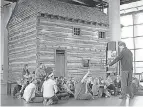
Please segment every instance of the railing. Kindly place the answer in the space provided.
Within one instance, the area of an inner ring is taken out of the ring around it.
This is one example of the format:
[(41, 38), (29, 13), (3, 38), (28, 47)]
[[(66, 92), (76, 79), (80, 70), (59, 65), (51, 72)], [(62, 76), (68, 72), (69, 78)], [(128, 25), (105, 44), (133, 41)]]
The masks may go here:
[(132, 12), (134, 12), (138, 11), (143, 10), (143, 5), (135, 7), (133, 7), (120, 10), (120, 14), (124, 14)]
[(137, 75), (139, 80), (139, 82), (142, 78), (142, 76), (143, 72), (141, 73), (134, 73), (135, 78)]

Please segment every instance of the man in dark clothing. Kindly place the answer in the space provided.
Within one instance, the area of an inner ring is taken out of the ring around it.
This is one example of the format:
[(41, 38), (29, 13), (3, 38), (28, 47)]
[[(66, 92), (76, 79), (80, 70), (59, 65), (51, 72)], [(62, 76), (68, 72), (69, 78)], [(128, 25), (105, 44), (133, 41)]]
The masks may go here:
[(129, 94), (131, 98), (133, 98), (132, 87), (131, 85), (132, 83), (133, 66), (133, 63), (132, 65), (133, 60), (133, 56), (131, 51), (127, 48), (125, 43), (124, 42), (120, 42), (119, 45), (119, 47), (121, 51), (117, 57), (108, 65), (108, 67), (113, 65), (114, 64), (119, 61), (121, 61), (121, 72), (122, 70), (121, 75), (121, 85), (122, 93), (120, 99), (126, 98), (126, 95)]

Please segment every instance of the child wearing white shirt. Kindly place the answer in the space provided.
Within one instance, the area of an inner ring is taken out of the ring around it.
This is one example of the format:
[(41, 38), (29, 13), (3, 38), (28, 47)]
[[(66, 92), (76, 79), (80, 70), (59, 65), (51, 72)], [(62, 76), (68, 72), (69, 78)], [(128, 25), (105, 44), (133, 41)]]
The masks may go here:
[(45, 105), (49, 105), (54, 104), (58, 102), (58, 99), (56, 95), (57, 91), (58, 91), (57, 88), (56, 82), (54, 80), (54, 75), (55, 74), (51, 73), (47, 76), (47, 78), (44, 82), (42, 86), (43, 96), (44, 99), (43, 104)]
[(23, 96), (23, 97), (27, 103), (28, 103), (34, 99), (35, 98), (36, 88), (39, 83), (37, 83), (39, 82), (35, 80), (27, 86), (24, 91)]

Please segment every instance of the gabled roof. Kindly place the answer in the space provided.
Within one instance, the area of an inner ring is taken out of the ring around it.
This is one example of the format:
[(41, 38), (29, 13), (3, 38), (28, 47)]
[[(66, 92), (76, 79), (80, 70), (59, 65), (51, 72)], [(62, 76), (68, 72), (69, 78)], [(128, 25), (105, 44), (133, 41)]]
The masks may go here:
[(71, 18), (85, 20), (91, 21), (100, 22), (108, 24), (108, 16), (104, 13), (102, 12), (98, 9), (94, 7), (90, 7), (78, 5), (71, 4), (63, 2), (62, 2), (55, 0), (41, 0), (44, 2), (39, 2), (40, 6), (38, 10), (39, 11), (42, 13), (46, 13), (47, 12), (49, 14), (57, 15)]
[[(32, 10), (37, 12), (37, 16), (39, 12), (41, 13), (45, 13), (61, 16), (70, 18), (79, 19), (87, 21), (91, 21), (101, 23), (108, 24), (108, 17), (107, 15), (96, 8), (94, 7), (90, 7), (78, 5), (76, 5), (68, 3), (62, 2), (55, 0), (39, 0), (35, 2), (35, 0), (29, 0), (23, 1), (25, 0), (19, 0), (18, 2), (28, 2), (24, 4), (26, 5), (24, 7), (26, 12), (26, 8), (29, 8), (29, 6), (34, 7), (32, 6), (37, 6), (36, 9), (37, 10)], [(19, 11), (15, 10), (17, 11), (12, 11), (14, 12), (16, 12), (12, 14), (14, 14)], [(17, 4), (16, 6), (20, 4), (18, 3)], [(11, 16), (14, 17), (14, 15)], [(19, 8), (14, 8), (17, 9)], [(12, 19), (11, 17), (10, 20)]]

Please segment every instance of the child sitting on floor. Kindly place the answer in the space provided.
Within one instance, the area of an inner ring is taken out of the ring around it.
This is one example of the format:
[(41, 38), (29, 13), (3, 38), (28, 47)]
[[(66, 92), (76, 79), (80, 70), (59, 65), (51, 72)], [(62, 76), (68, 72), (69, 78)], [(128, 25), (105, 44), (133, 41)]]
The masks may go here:
[(74, 93), (75, 90), (74, 85), (74, 80), (73, 82), (70, 78), (69, 82), (67, 82), (67, 84), (70, 90)]
[(35, 71), (33, 71), (31, 75), (31, 78), (30, 83), (34, 81), (35, 79)]
[(42, 90), (41, 90), (43, 93), (43, 97), (44, 99), (43, 104), (46, 105), (50, 105), (58, 103), (58, 99), (56, 95), (56, 94), (58, 90), (57, 91), (57, 86), (55, 81), (54, 78), (54, 74), (51, 72), (49, 72), (46, 77), (46, 79), (43, 84), (42, 86)]
[(64, 85), (63, 83), (64, 88), (67, 92), (69, 95), (69, 97), (74, 97), (74, 92), (72, 90), (74, 87), (69, 79)]
[(74, 96), (76, 100), (89, 100), (93, 99), (93, 95), (92, 97), (91, 93), (88, 93), (87, 81), (87, 77), (90, 73), (90, 70), (88, 70), (88, 72), (82, 77), (84, 78), (77, 78), (76, 82), (75, 83), (75, 94), (74, 92), (75, 95)]
[(95, 78), (93, 81), (92, 91), (94, 98), (96, 95), (97, 97), (99, 93), (99, 89), (98, 78)]
[[(68, 88), (65, 84), (65, 83), (64, 79), (60, 78), (57, 83), (58, 91), (56, 95), (57, 95), (58, 99), (69, 99), (69, 95), (67, 91)], [(66, 88), (67, 88), (67, 89), (66, 90)]]
[(119, 75), (117, 75), (116, 80), (115, 78), (114, 83), (116, 90), (115, 94), (118, 95), (121, 93), (121, 81)]
[(29, 71), (27, 70), (25, 74), (24, 76), (23, 74), (23, 78), (24, 84), (22, 84), (22, 87), (20, 91), (20, 95), (19, 98), (22, 97), (25, 89), (31, 81), (32, 79), (32, 78)]
[(92, 77), (88, 77), (87, 80), (87, 84), (88, 94), (89, 92), (92, 96), (93, 95), (92, 88), (93, 84), (91, 83), (92, 81)]
[(99, 77), (99, 97), (110, 97), (111, 96), (107, 89), (107, 87), (103, 78)]
[(22, 87), (23, 82), (22, 79), (18, 79), (17, 82), (17, 84), (14, 88), (13, 92), (13, 96), (14, 98), (18, 97), (20, 91)]
[(116, 89), (112, 79), (109, 73), (108, 76), (106, 80), (105, 79), (105, 83), (107, 87), (107, 88), (111, 95), (116, 95)]
[(36, 88), (40, 83), (36, 80), (35, 80), (27, 86), (24, 91), (23, 96), (23, 97), (27, 103), (32, 102), (34, 101), (36, 92)]

